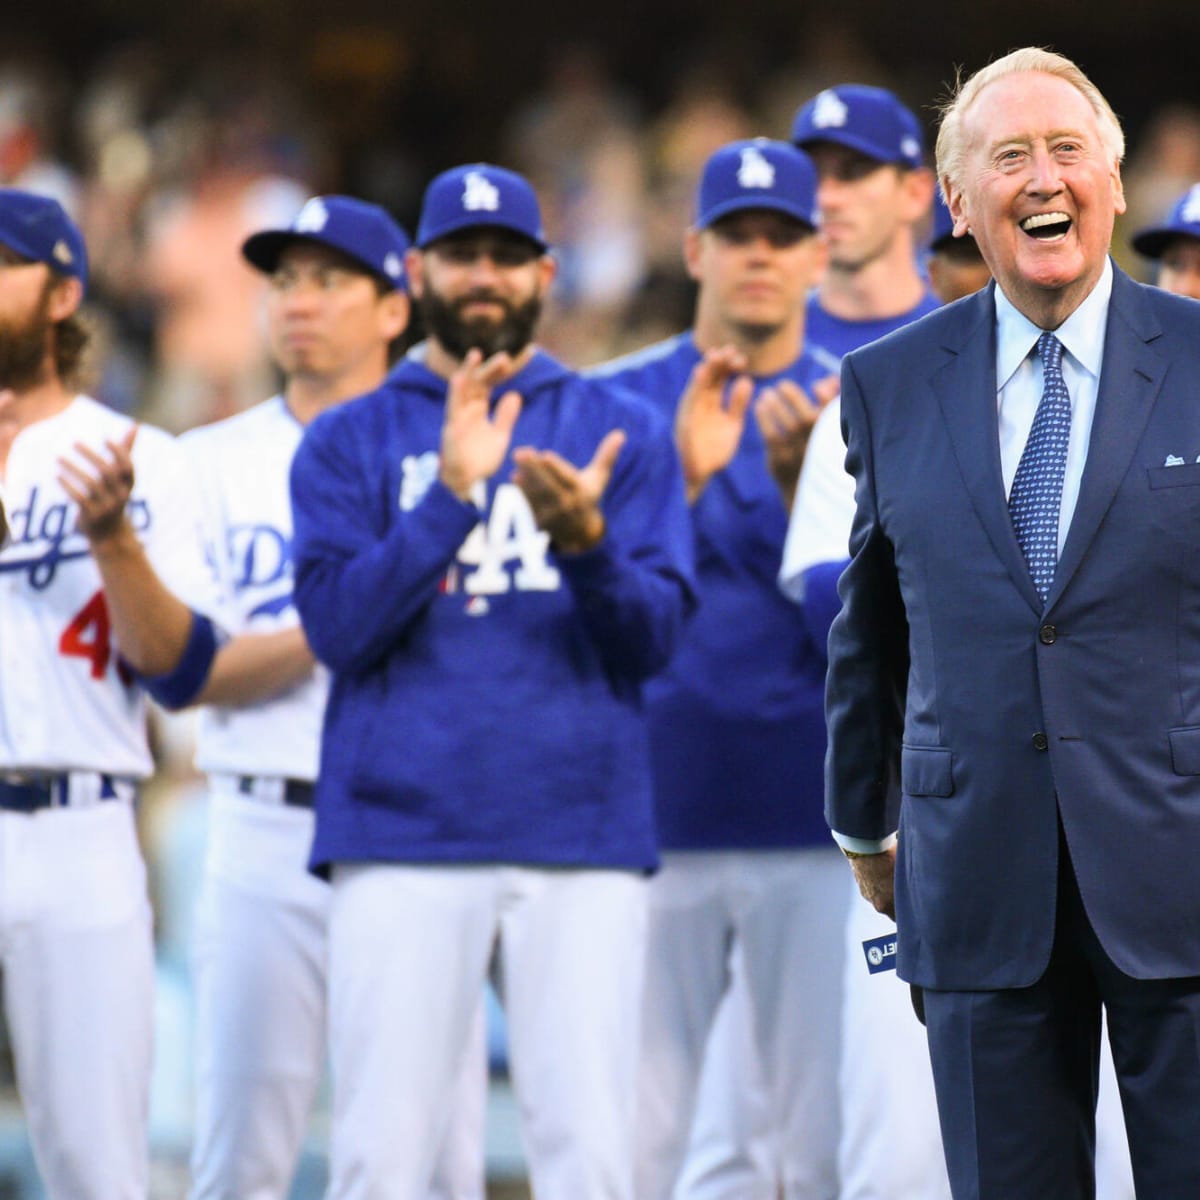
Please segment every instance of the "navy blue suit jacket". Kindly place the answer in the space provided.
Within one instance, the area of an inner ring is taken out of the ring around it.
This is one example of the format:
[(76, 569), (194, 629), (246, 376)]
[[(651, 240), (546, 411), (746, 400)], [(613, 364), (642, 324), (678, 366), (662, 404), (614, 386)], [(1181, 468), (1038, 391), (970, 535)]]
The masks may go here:
[(900, 824), (896, 893), (900, 974), (924, 987), (964, 990), (1028, 986), (1040, 977), (1050, 957), (1055, 918), (1060, 813), (1082, 896), (1097, 935), (1115, 964), (1136, 978), (1200, 975), (1200, 460), (1200, 304), (1139, 285), (1116, 269), (1093, 429), (1076, 508), (1044, 612), (1008, 517), (1001, 472), (995, 376), (995, 311), (991, 287), (847, 357), (842, 368), (842, 423), (858, 498), (849, 565), (840, 585), (844, 606), (830, 633), (826, 816), (843, 834), (878, 839)]

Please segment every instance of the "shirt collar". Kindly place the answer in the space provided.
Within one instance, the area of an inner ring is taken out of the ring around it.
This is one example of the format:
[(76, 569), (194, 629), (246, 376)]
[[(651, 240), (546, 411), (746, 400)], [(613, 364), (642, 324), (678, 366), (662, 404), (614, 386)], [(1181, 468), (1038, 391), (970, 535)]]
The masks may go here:
[[(1054, 333), (1074, 360), (1094, 377), (1099, 378), (1113, 278), (1112, 261), (1106, 256), (1103, 271), (1096, 285), (1084, 300)], [(1043, 331), (1015, 308), (1000, 287), (996, 285), (994, 292), (997, 323), (997, 388), (1003, 389), (1021, 364), (1029, 355)]]

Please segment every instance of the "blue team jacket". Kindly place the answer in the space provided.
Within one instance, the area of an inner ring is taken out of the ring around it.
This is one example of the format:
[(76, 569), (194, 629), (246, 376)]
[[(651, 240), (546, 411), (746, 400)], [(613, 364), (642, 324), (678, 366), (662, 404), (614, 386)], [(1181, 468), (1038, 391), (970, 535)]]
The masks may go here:
[(554, 555), (504, 464), (475, 503), (463, 503), (436, 480), (446, 382), (412, 357), (400, 363), (380, 390), (323, 414), (310, 426), (293, 463), (295, 601), (312, 647), (334, 674), (323, 734), (312, 866), (319, 871), (340, 860), (495, 862), (650, 869), (657, 861), (642, 684), (668, 661), (693, 593), (691, 535), (681, 476), (666, 426), (649, 407), (610, 383), (586, 381), (541, 352), (503, 388), (519, 391), (524, 402), (511, 445), (553, 449), (578, 466), (588, 462), (605, 433), (619, 427), (628, 434), (605, 497), (606, 537), (597, 549), (575, 557)]
[[(668, 669), (647, 688), (659, 830), (663, 849), (762, 849), (831, 844), (823, 816), (824, 698), (824, 645), (810, 637), (802, 610), (782, 594), (776, 582), (789, 517), (767, 468), (763, 441), (755, 419), (749, 415), (738, 450), (729, 466), (714, 476), (692, 510), (696, 541), (698, 608)], [(598, 370), (595, 374), (639, 392), (671, 420), (691, 372), (701, 357), (691, 335), (685, 333)], [(756, 380), (756, 390), (787, 377), (806, 389), (829, 372), (809, 354), (802, 354), (784, 373)]]

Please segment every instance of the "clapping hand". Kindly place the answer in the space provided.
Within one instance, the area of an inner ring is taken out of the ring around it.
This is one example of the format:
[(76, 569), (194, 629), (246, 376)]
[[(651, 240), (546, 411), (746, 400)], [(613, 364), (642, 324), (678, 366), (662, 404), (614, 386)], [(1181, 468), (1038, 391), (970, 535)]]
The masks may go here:
[(791, 380), (782, 380), (761, 392), (755, 406), (755, 417), (764, 440), (768, 470), (775, 480), (786, 508), (790, 509), (811, 433), (821, 409), (838, 394), (839, 382), (837, 375), (830, 375), (812, 385), (811, 396)]
[(694, 504), (713, 475), (732, 460), (741, 438), (746, 414), (753, 391), (753, 380), (746, 373), (746, 357), (732, 346), (726, 346), (706, 353), (693, 370), (676, 412), (675, 438), (683, 472), (689, 504)]
[(553, 451), (521, 447), (514, 452), (514, 481), (526, 497), (538, 526), (549, 534), (554, 549), (561, 553), (579, 553), (594, 548), (604, 536), (605, 524), (600, 502), (611, 478), (617, 458), (625, 441), (625, 433), (620, 430), (612, 430), (603, 438), (590, 462), (583, 468), (576, 467)]
[(449, 381), (441, 439), (440, 478), (444, 485), (461, 500), (468, 501), (476, 484), (491, 477), (504, 461), (522, 402), (520, 395), (515, 390), (505, 393), (490, 412), (490, 397), (494, 388), (513, 373), (513, 361), (507, 353), (499, 353), (484, 361), (479, 349), (471, 349)]

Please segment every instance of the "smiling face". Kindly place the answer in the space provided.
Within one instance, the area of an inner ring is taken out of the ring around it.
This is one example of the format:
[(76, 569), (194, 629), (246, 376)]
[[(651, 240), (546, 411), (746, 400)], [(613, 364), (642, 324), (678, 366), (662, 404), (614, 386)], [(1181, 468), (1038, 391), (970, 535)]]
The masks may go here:
[(1015, 306), (1041, 328), (1057, 328), (1088, 294), (1101, 276), (1110, 244), (1115, 216), (1126, 209), (1118, 163), (1105, 144), (1097, 117), (1085, 96), (1065, 79), (1039, 72), (1022, 72), (1001, 77), (986, 86), (963, 115), (961, 131), (964, 151), (959, 179), (945, 179), (956, 229), (971, 231), (998, 284)]

